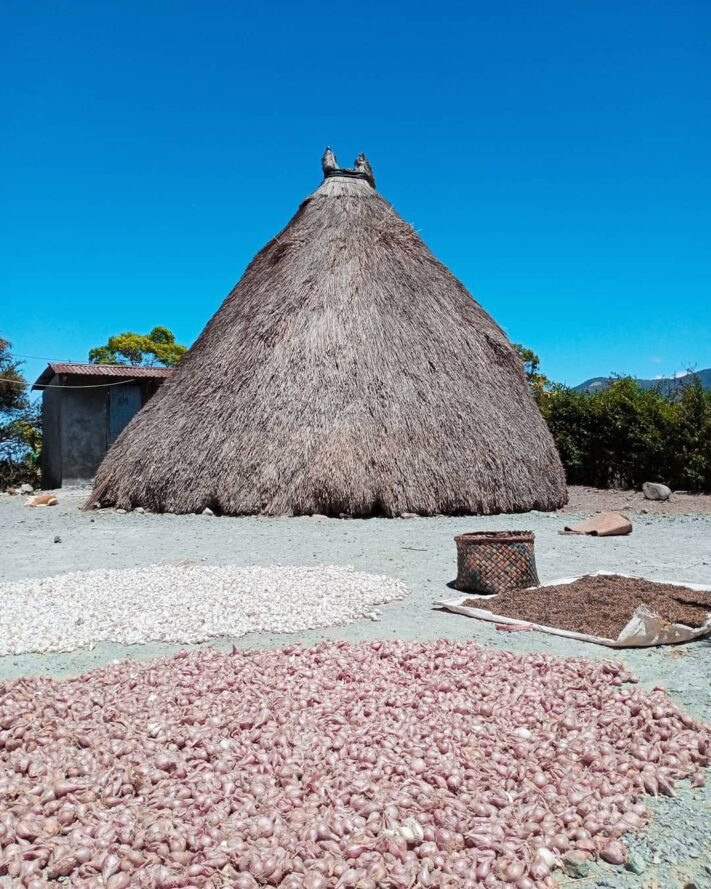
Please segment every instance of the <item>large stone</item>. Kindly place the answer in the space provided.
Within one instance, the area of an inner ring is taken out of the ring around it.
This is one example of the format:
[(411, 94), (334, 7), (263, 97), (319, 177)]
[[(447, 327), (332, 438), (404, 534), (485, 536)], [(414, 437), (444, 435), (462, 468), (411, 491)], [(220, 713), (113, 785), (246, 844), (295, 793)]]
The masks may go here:
[(664, 501), (668, 500), (672, 493), (669, 487), (661, 483), (645, 482), (642, 487), (643, 493), (646, 499), (658, 501)]
[(20, 494), (29, 494), (33, 493), (34, 489), (32, 485), (25, 483), (20, 486), (19, 490)]

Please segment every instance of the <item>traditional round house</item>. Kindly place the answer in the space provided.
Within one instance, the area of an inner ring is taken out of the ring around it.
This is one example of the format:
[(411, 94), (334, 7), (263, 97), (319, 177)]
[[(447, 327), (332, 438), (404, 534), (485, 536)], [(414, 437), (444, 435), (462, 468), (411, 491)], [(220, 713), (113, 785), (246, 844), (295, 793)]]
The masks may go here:
[(211, 510), (224, 514), (395, 516), (402, 514), (478, 514), (558, 508), (567, 501), (564, 474), (553, 440), (528, 390), (520, 359), (502, 330), (377, 191), (368, 161), (361, 154), (353, 170), (340, 169), (329, 149), (323, 157), (324, 181), (302, 205), (284, 230), (262, 249), (162, 389), (132, 420), (101, 463), (90, 502), (181, 513)]

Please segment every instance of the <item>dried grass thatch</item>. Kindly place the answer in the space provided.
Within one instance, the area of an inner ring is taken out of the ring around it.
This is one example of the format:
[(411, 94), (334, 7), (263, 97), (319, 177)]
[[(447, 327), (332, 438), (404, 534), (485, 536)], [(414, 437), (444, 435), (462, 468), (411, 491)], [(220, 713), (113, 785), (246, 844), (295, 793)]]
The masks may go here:
[(370, 167), (365, 173), (331, 174), (301, 206), (287, 227), (258, 254), (172, 376), (128, 426), (102, 462), (91, 501), (185, 514), (208, 507), (223, 514), (322, 515), (477, 514), (559, 508), (566, 500), (564, 473), (551, 436), (529, 393), (518, 356), (501, 329), (373, 187)]

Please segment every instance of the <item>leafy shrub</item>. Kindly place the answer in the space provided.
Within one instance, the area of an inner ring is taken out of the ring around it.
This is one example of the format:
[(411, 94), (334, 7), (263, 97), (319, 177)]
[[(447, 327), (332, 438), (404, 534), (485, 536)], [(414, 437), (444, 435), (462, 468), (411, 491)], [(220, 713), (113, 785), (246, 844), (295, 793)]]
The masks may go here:
[(561, 385), (551, 385), (539, 395), (538, 402), (559, 450), (569, 483), (604, 487), (639, 488), (645, 480), (661, 481), (673, 488), (698, 491), (711, 489), (711, 392), (705, 390), (694, 377), (669, 398), (656, 389), (644, 390), (629, 376), (613, 379), (607, 388), (592, 394), (577, 392)]
[(694, 491), (711, 491), (711, 391), (705, 390), (693, 372), (681, 379), (673, 391), (664, 393), (661, 389), (644, 389), (631, 377), (612, 378), (608, 387), (592, 393), (577, 392), (560, 384), (552, 383), (540, 371), (540, 361), (534, 351), (518, 346), (531, 391), (550, 429), (560, 454), (569, 483), (603, 487), (638, 488), (646, 481), (659, 481), (675, 489)]

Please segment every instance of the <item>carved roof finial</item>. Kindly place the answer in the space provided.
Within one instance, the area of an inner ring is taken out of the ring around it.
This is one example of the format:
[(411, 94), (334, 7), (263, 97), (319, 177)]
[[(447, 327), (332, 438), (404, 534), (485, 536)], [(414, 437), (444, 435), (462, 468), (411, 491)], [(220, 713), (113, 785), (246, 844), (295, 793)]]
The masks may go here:
[(355, 161), (355, 171), (360, 174), (369, 181), (373, 188), (375, 188), (375, 184), (374, 175), (371, 166), (364, 153), (360, 153)]
[(338, 164), (334, 153), (328, 145), (322, 158), (322, 167), (325, 179), (333, 176), (345, 178), (353, 178), (365, 180), (375, 189), (375, 181), (373, 172), (369, 162), (364, 153), (359, 154), (355, 161), (354, 168), (340, 168)]
[(328, 145), (322, 157), (322, 169), (325, 176), (334, 171), (339, 169), (336, 156)]

